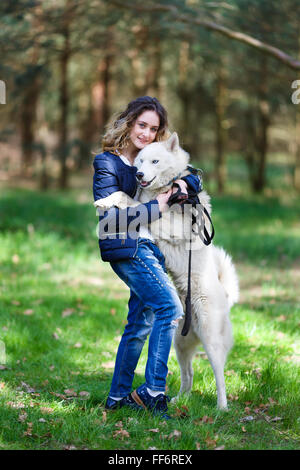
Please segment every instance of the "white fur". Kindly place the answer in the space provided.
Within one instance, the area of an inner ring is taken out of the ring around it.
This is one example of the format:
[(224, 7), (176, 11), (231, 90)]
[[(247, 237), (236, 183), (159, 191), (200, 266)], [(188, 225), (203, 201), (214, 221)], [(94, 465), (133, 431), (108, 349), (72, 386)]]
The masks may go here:
[[(221, 248), (216, 247), (212, 244), (206, 246), (199, 238), (194, 236), (192, 242), (191, 294), (192, 308), (192, 324), (188, 335), (184, 337), (180, 334), (185, 319), (180, 320), (175, 335), (174, 344), (181, 372), (181, 384), (180, 393), (191, 391), (193, 379), (192, 359), (200, 341), (202, 343), (215, 375), (217, 391), (217, 403), (219, 408), (223, 409), (227, 408), (224, 374), (224, 368), (227, 356), (233, 344), (232, 330), (229, 315), (231, 306), (237, 302), (239, 293), (238, 280), (234, 266), (229, 255)], [(149, 186), (142, 190), (139, 198), (140, 202), (146, 202), (155, 198), (158, 194), (167, 190), (172, 184), (170, 179), (188, 174), (186, 167), (189, 159), (188, 155), (179, 145), (177, 134), (173, 133), (167, 142), (156, 142), (145, 147), (138, 155), (135, 162), (139, 172), (143, 172), (143, 181), (153, 181)], [(165, 258), (167, 268), (172, 277), (183, 305), (186, 298), (188, 274), (188, 254), (190, 230), (190, 221), (185, 220), (178, 208), (172, 206), (170, 210), (163, 213), (162, 218), (150, 224), (150, 230)], [(95, 206), (102, 207), (109, 207), (115, 205), (121, 208), (137, 204), (122, 192), (117, 192), (104, 199), (95, 202)], [(200, 202), (211, 212), (210, 197), (203, 190), (199, 195)]]

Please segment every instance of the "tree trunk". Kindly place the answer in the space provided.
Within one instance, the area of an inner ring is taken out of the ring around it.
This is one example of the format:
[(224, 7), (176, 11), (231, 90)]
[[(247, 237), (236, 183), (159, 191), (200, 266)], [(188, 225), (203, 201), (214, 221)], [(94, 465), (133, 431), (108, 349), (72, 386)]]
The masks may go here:
[(296, 133), (295, 140), (296, 138), (295, 153), (295, 165), (293, 178), (294, 182), (294, 187), (299, 193), (300, 191), (300, 104), (298, 104), (296, 110), (296, 124), (295, 122), (296, 129)]
[(150, 64), (147, 71), (146, 76), (146, 84), (147, 94), (156, 97), (159, 101), (161, 97), (160, 78), (161, 74), (162, 62), (161, 45), (158, 37), (151, 48), (149, 60)]
[(135, 26), (134, 29), (135, 43), (134, 48), (129, 51), (129, 56), (131, 60), (131, 77), (133, 97), (134, 95), (136, 97), (143, 96), (147, 93), (147, 69), (145, 65), (145, 51), (147, 51), (149, 47), (149, 28), (141, 23), (141, 24)]
[(227, 98), (226, 79), (226, 73), (225, 69), (224, 64), (220, 64), (217, 74), (216, 87), (216, 103), (215, 107), (216, 129), (216, 152), (215, 171), (217, 182), (218, 192), (223, 194), (225, 185), (226, 177), (226, 172), (225, 149), (227, 137), (227, 133), (225, 127), (225, 114)]
[[(295, 163), (293, 179), (294, 187), (298, 193), (299, 191), (300, 193), (300, 103), (299, 103), (295, 105), (296, 107), (296, 119), (295, 128), (296, 126), (295, 132), (296, 130), (295, 139)], [(298, 57), (300, 60), (300, 35), (299, 33), (298, 40)], [(300, 32), (299, 29), (298, 32)]]
[(99, 134), (99, 128), (96, 126), (94, 109), (90, 98), (89, 102), (89, 106), (87, 110), (85, 110), (83, 117), (78, 121), (79, 133), (79, 140), (80, 138), (79, 147), (79, 153), (78, 157), (76, 170), (80, 170), (84, 168), (90, 164), (90, 161), (92, 144), (94, 141), (95, 136), (97, 133), (97, 137), (98, 143), (100, 139)]
[(177, 94), (180, 100), (181, 104), (181, 113), (179, 125), (181, 139), (184, 145), (185, 150), (189, 153), (191, 153), (191, 149), (189, 136), (190, 124), (190, 92), (188, 84), (188, 78), (190, 58), (190, 46), (187, 41), (183, 41), (180, 46), (178, 68), (178, 83)]
[(268, 133), (271, 122), (271, 117), (270, 108), (267, 91), (268, 89), (268, 73), (266, 59), (262, 57), (259, 75), (259, 81), (257, 89), (257, 94), (258, 104), (250, 104), (246, 113), (246, 135), (247, 139), (246, 158), (249, 171), (249, 177), (251, 186), (254, 192), (262, 192), (266, 183), (266, 169), (268, 146)]
[(95, 118), (96, 126), (100, 134), (104, 133), (104, 128), (110, 116), (111, 110), (111, 97), (110, 92), (111, 70), (113, 59), (113, 53), (107, 52), (102, 60), (99, 64), (98, 68), (99, 74), (99, 78), (98, 82), (94, 85), (92, 93), (93, 97), (93, 105), (95, 109)]
[(40, 92), (40, 69), (33, 65), (32, 71), (29, 75), (28, 84), (24, 87), (25, 89), (21, 105), (20, 120), (20, 130), (22, 154), (22, 171), (28, 176), (32, 175), (31, 174), (33, 159), (34, 135), (34, 128), (36, 117), (37, 104)]
[(271, 120), (270, 117), (270, 107), (267, 94), (268, 86), (268, 77), (267, 60), (263, 56), (261, 59), (260, 80), (258, 92), (259, 101), (258, 108), (258, 130), (256, 142), (257, 164), (257, 170), (253, 188), (255, 192), (262, 192), (266, 183), (266, 166), (268, 146), (268, 132)]
[(59, 102), (60, 108), (59, 133), (59, 152), (60, 168), (59, 187), (63, 189), (67, 188), (68, 184), (67, 152), (68, 134), (68, 127), (67, 123), (69, 102), (68, 83), (67, 71), (68, 69), (68, 64), (70, 57), (69, 26), (67, 24), (64, 30), (64, 48), (61, 55), (60, 60), (61, 81), (60, 88), (60, 97)]

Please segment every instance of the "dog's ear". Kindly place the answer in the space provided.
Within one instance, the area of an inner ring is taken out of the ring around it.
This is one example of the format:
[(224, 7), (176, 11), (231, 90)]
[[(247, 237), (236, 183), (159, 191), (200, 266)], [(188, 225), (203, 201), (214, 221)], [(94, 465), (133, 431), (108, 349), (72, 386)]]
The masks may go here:
[(179, 141), (178, 136), (176, 132), (173, 132), (173, 133), (167, 141), (165, 142), (167, 150), (173, 153), (175, 153), (178, 151), (179, 147)]

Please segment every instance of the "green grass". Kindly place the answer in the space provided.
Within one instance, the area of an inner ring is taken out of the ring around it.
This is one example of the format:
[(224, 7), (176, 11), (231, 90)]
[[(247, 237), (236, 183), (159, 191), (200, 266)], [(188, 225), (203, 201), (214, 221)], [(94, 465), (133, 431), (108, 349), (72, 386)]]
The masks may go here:
[[(247, 193), (213, 198), (214, 222), (216, 230), (215, 243), (223, 246), (230, 252), (237, 266), (241, 284), (241, 299), (231, 312), (235, 341), (226, 366), (226, 378), (229, 412), (219, 412), (216, 407), (216, 393), (213, 372), (201, 348), (194, 360), (195, 373), (193, 390), (190, 396), (182, 396), (178, 403), (170, 406), (170, 411), (176, 418), (169, 422), (160, 422), (156, 417), (124, 409), (106, 414), (104, 404), (109, 389), (117, 346), (126, 321), (128, 290), (99, 257), (95, 228), (97, 219), (89, 201), (90, 192), (77, 191), (44, 193), (21, 189), (5, 189), (0, 197), (0, 296), (0, 338), (6, 346), (6, 365), (0, 369), (0, 448), (5, 449), (209, 449), (299, 449), (299, 333), (300, 232), (299, 209), (296, 201), (277, 198), (251, 197)], [(180, 386), (180, 374), (173, 349), (169, 360), (168, 393), (172, 396), (176, 395)], [(137, 368), (134, 386), (142, 384), (146, 357), (146, 347)]]

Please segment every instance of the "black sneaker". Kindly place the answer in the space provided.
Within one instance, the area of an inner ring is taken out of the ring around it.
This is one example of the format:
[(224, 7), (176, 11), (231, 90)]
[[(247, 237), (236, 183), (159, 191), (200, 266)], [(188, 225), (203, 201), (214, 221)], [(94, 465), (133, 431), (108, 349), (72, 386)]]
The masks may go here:
[(130, 394), (137, 405), (151, 411), (155, 415), (159, 416), (162, 418), (167, 420), (172, 418), (168, 414), (168, 407), (167, 403), (171, 400), (168, 396), (162, 393), (155, 397), (151, 396), (148, 392), (145, 384), (143, 384)]
[(140, 407), (133, 399), (130, 394), (128, 396), (124, 397), (120, 400), (115, 400), (109, 397), (108, 397), (105, 405), (105, 409), (110, 410), (115, 410), (120, 408), (124, 406), (128, 406), (136, 410), (140, 410), (143, 409), (141, 405)]

